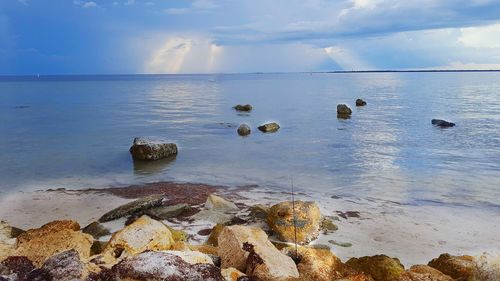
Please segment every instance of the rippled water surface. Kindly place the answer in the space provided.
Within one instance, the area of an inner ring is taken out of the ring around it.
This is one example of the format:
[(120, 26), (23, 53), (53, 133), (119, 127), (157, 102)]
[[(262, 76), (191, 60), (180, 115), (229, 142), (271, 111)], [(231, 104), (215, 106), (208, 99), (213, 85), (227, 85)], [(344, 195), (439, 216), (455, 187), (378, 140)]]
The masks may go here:
[[(69, 188), (96, 187), (165, 180), (200, 182), (233, 185), (255, 184), (275, 188), (289, 188), (291, 175), (297, 187), (306, 190), (327, 190), (334, 194), (368, 199), (389, 200), (405, 204), (450, 204), (500, 210), (500, 73), (361, 73), (355, 74), (277, 74), (154, 76), (75, 76), (30, 78), (22, 77), (0, 77), (0, 192), (64, 187)], [(174, 161), (160, 161), (153, 163), (133, 163), (128, 151), (134, 136), (148, 136), (171, 140), (179, 145), (180, 153)], [(262, 134), (255, 127), (267, 121), (278, 121), (282, 127), (277, 134)], [(346, 103), (353, 108), (352, 118), (347, 120), (336, 119), (337, 103)], [(431, 125), (431, 118), (443, 118), (457, 123), (456, 128), (440, 129)], [(236, 126), (244, 121), (254, 128), (250, 137), (241, 138), (236, 133)], [(239, 114), (230, 108), (237, 103), (251, 103), (255, 108), (250, 114)], [(356, 108), (353, 103), (360, 96), (369, 103), (366, 107)]]

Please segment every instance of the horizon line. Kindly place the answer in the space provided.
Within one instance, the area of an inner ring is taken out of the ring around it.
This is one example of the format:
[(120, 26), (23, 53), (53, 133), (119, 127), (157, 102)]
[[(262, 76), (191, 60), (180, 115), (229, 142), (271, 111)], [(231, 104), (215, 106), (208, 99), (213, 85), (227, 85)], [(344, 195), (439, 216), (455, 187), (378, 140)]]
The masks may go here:
[(156, 76), (165, 75), (230, 75), (253, 74), (299, 74), (304, 73), (315, 74), (356, 73), (415, 73), (422, 72), (420, 73), (433, 72), (500, 72), (500, 69), (408, 69), (404, 70), (390, 69), (384, 69), (380, 70), (343, 70), (321, 71), (296, 71), (286, 72), (282, 71), (260, 72), (259, 71), (253, 72), (224, 72), (202, 73), (121, 73), (123, 74), (117, 73), (112, 74), (110, 73), (100, 73), (102, 74), (95, 73), (71, 74), (67, 73), (63, 74), (42, 74), (38, 73), (30, 74), (0, 74), (0, 77), (19, 77), (64, 76), (151, 76), (158, 75)]

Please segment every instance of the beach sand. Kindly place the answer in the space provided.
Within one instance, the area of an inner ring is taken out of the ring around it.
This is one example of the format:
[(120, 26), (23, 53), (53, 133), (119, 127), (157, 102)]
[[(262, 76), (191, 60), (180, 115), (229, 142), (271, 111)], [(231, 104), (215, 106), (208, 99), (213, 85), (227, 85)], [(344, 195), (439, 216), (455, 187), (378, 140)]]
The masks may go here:
[[(399, 258), (404, 265), (424, 264), (441, 253), (479, 255), (485, 252), (496, 254), (500, 253), (500, 216), (491, 217), (488, 212), (470, 208), (443, 206), (412, 206), (389, 202), (359, 199), (355, 200), (347, 199), (324, 193), (302, 193), (298, 192), (295, 200), (314, 201), (319, 205), (323, 215), (333, 218), (338, 228), (336, 232), (326, 235), (322, 234), (311, 244), (322, 244), (330, 246), (333, 252), (344, 261), (352, 257), (381, 254)], [(258, 187), (227, 188), (193, 184), (156, 183), (151, 185), (128, 188), (78, 191), (64, 190), (21, 192), (0, 196), (0, 218), (7, 221), (11, 225), (25, 229), (37, 227), (52, 220), (71, 219), (78, 221), (83, 226), (98, 219), (104, 213), (139, 197), (160, 192), (166, 194), (168, 199), (175, 203), (186, 201), (192, 205), (201, 207), (208, 193), (214, 192), (236, 203), (240, 206), (260, 204), (270, 205), (290, 199), (290, 194), (268, 190)], [(168, 221), (168, 225), (186, 230), (190, 235), (190, 244), (203, 243), (207, 237), (197, 234), (200, 230), (213, 227), (214, 223), (209, 221)], [(122, 227), (125, 219), (106, 225), (114, 231)], [(248, 214), (248, 209), (242, 209), (241, 215)]]

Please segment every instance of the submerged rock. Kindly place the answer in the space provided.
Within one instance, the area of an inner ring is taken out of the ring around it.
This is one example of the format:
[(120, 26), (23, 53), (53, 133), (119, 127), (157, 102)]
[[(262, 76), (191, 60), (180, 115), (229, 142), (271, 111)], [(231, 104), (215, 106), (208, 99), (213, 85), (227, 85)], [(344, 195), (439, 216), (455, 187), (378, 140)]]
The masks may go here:
[(432, 119), (431, 122), (433, 125), (444, 128), (453, 127), (455, 126), (455, 123), (454, 123), (447, 121), (439, 119)]
[[(284, 241), (289, 242), (296, 242), (300, 244), (305, 244), (317, 238), (321, 226), (322, 218), (319, 208), (315, 202), (309, 201), (295, 201), (295, 210), (293, 210), (293, 205), (291, 201), (285, 201), (277, 204), (271, 207), (268, 214), (267, 222), (271, 229)], [(295, 224), (294, 221), (294, 213), (295, 215)], [(295, 241), (295, 235), (297, 240)]]
[(82, 229), (82, 232), (85, 233), (92, 235), (95, 239), (97, 239), (103, 236), (105, 236), (111, 234), (109, 230), (104, 227), (103, 225), (96, 221), (91, 223)]
[(82, 258), (88, 258), (91, 252), (91, 248), (94, 241), (92, 236), (81, 232), (78, 223), (73, 221), (54, 221), (43, 226), (37, 229), (31, 229), (18, 236), (18, 244), (14, 254), (20, 256), (25, 256), (31, 260), (37, 266), (41, 265), (47, 258), (64, 251), (73, 249), (77, 251)]
[(338, 105), (337, 106), (337, 116), (340, 118), (349, 118), (352, 113), (351, 107), (350, 109), (346, 104), (340, 104)]
[(355, 103), (356, 103), (356, 106), (365, 106), (367, 104), (366, 101), (365, 101), (362, 99), (358, 98)]
[(149, 250), (168, 250), (174, 241), (172, 237), (172, 234), (166, 225), (161, 222), (154, 220), (147, 216), (142, 216), (133, 223), (121, 230), (115, 233), (105, 247), (103, 253), (116, 257), (124, 257), (137, 254)]
[(115, 279), (110, 278), (104, 280), (147, 280), (181, 280), (204, 281), (224, 281), (219, 269), (211, 263), (197, 263), (193, 264), (185, 260), (186, 255), (182, 256), (170, 252), (145, 252), (124, 260), (114, 266), (108, 275), (114, 276)]
[(264, 124), (258, 127), (259, 130), (265, 133), (272, 133), (278, 131), (280, 128), (279, 124), (275, 123), (276, 122), (272, 122), (270, 123)]
[(130, 152), (135, 160), (146, 160), (150, 161), (175, 156), (177, 155), (178, 151), (176, 144), (172, 143), (168, 143), (164, 142), (151, 140), (143, 138), (135, 138), (131, 147)]
[(251, 111), (254, 108), (249, 104), (241, 105), (239, 104), (233, 107), (233, 108), (238, 111), (242, 111), (247, 112)]
[(249, 125), (245, 124), (242, 124), (238, 127), (237, 132), (240, 136), (246, 136), (250, 134), (251, 133), (251, 129)]
[(442, 254), (437, 258), (432, 260), (427, 264), (431, 267), (435, 268), (443, 273), (448, 275), (458, 281), (468, 281), (473, 275), (476, 268), (476, 264), (473, 257), (465, 255), (463, 256), (454, 256), (447, 254)]
[(222, 231), (218, 239), (218, 252), (221, 259), (221, 267), (226, 268), (233, 267), (250, 276), (255, 277), (262, 281), (275, 280), (283, 281), (292, 278), (298, 278), (299, 274), (293, 260), (289, 257), (282, 253), (268, 240), (265, 232), (259, 228), (235, 225), (225, 227)]
[(377, 255), (373, 256), (369, 256), (358, 258), (352, 258), (347, 261), (346, 265), (356, 270), (370, 275), (376, 281), (398, 281), (400, 277), (405, 271), (404, 267), (397, 258), (391, 258), (385, 255)]
[(155, 207), (161, 206), (164, 199), (164, 195), (151, 195), (136, 200), (134, 201), (118, 207), (104, 214), (98, 221), (101, 222), (105, 222), (113, 220), (136, 213), (142, 212), (148, 209)]

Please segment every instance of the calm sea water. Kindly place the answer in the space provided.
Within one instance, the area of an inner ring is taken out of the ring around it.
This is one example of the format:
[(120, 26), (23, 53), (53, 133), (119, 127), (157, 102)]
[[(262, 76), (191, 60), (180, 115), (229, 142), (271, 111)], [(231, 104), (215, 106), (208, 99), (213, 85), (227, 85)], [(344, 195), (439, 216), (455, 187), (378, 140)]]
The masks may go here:
[[(323, 191), (341, 196), (395, 201), (404, 204), (448, 204), (500, 210), (500, 73), (368, 73), (364, 74), (262, 74), (226, 75), (115, 76), (0, 77), (0, 192), (54, 188), (76, 188), (114, 186), (162, 180), (169, 180), (234, 185), (254, 184), (279, 189), (289, 189), (291, 176), (298, 189)], [(163, 138), (178, 144), (180, 151), (175, 161), (160, 161), (153, 163), (133, 163), (128, 150), (135, 136)], [(262, 134), (255, 128), (266, 121), (277, 121), (282, 126), (277, 134)], [(336, 119), (337, 103), (346, 103), (353, 108), (352, 118), (347, 120)], [(431, 118), (441, 118), (456, 122), (457, 126), (450, 129), (439, 129), (431, 125)], [(237, 103), (251, 103), (255, 108), (250, 114), (239, 114), (230, 108)], [(239, 137), (236, 132), (237, 125), (244, 122), (250, 124), (254, 130), (249, 137)], [(356, 108), (353, 103), (360, 96), (369, 103), (366, 107)]]

